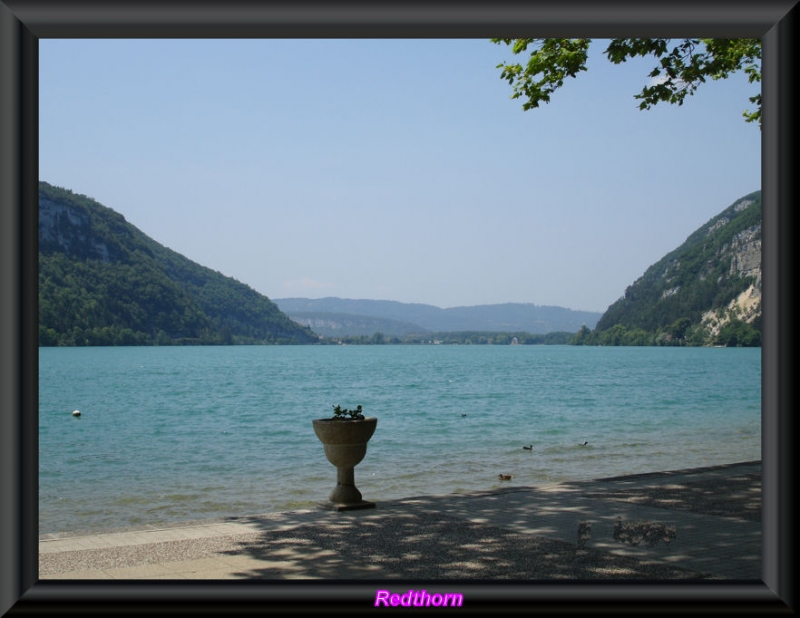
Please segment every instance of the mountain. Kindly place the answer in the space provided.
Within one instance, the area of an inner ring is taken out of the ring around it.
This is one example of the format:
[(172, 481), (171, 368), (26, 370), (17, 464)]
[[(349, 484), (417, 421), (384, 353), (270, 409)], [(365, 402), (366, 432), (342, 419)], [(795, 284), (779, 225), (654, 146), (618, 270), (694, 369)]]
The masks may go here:
[(272, 301), (241, 282), (195, 263), (154, 241), (126, 221), (122, 215), (85, 196), (40, 181), (39, 190), (39, 345), (117, 345), (318, 343), (320, 334), (325, 337), (382, 335), (399, 338), (432, 333), (576, 333), (572, 343), (590, 345), (761, 345), (761, 191), (742, 197), (690, 235), (684, 243), (646, 270), (604, 314), (556, 307), (511, 303), (442, 309), (431, 305), (379, 300), (285, 298)]
[(759, 346), (761, 338), (761, 191), (756, 191), (739, 199), (690, 235), (682, 245), (648, 268), (602, 316), (592, 334), (583, 329), (578, 335), (579, 343), (625, 345), (630, 344)]
[(248, 286), (194, 262), (156, 242), (127, 222), (122, 215), (86, 196), (40, 181), (39, 186), (39, 345), (159, 345), (182, 344), (269, 344), (312, 343), (320, 340), (311, 330), (294, 322), (271, 301)]
[(320, 335), (328, 338), (362, 336), (371, 336), (377, 333), (392, 337), (404, 337), (428, 334), (430, 331), (415, 324), (393, 319), (362, 315), (330, 312), (300, 311), (292, 311), (289, 317), (298, 323), (308, 327)]
[(370, 335), (379, 332), (385, 335), (402, 336), (430, 333), (477, 331), (486, 332), (515, 332), (522, 331), (534, 334), (544, 334), (554, 332), (576, 332), (584, 325), (593, 329), (602, 314), (598, 312), (577, 311), (560, 307), (518, 303), (511, 303), (448, 308), (444, 309), (432, 305), (382, 300), (363, 300), (330, 297), (319, 299), (295, 298), (273, 299), (279, 308), (299, 323), (308, 325), (321, 335), (328, 336)]

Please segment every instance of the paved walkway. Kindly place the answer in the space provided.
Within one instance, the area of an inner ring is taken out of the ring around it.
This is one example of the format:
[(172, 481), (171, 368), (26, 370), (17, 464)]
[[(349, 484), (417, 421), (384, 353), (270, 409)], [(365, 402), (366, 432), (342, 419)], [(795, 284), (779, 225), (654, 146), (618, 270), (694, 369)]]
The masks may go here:
[(45, 536), (40, 539), (40, 579), (534, 579), (761, 579), (761, 523), (753, 518), (686, 511), (681, 504), (661, 500), (659, 507), (631, 503), (645, 490), (669, 496), (672, 489), (686, 496), (710, 486), (739, 488), (725, 482), (731, 475), (760, 477), (761, 463), (748, 463), (714, 468), (534, 487), (510, 487), (480, 493), (414, 497), (378, 503), (375, 509), (341, 512), (314, 509), (90, 536)]

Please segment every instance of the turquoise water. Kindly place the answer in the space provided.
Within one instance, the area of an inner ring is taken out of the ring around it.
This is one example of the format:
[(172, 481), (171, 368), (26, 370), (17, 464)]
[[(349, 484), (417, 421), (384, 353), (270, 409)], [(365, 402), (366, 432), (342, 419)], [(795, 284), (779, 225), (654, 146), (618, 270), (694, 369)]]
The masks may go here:
[(756, 460), (761, 458), (761, 349), (681, 348), (613, 348), (556, 346), (235, 346), (229, 347), (39, 348), (40, 533), (90, 531), (306, 508), (327, 497), (335, 483), (335, 469), (326, 459), (312, 428), (311, 419), (330, 416), (332, 404), (363, 405), (365, 414), (379, 418), (366, 458), (355, 468), (356, 483), (366, 499), (375, 501), (417, 495), (481, 490), (499, 486), (498, 473), (514, 474), (505, 487)]

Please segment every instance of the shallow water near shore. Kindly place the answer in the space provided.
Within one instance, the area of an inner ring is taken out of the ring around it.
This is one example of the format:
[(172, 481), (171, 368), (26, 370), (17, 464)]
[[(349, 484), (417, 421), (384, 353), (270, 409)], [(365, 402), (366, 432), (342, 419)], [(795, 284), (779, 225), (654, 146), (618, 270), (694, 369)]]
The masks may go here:
[[(312, 507), (332, 491), (337, 476), (314, 433), (311, 420), (332, 415), (332, 405), (363, 406), (365, 414), (379, 418), (364, 461), (355, 468), (356, 483), (367, 500), (378, 501), (417, 495), (476, 491), (502, 486), (531, 485), (758, 460), (761, 456), (761, 349), (702, 348), (609, 348), (561, 346), (235, 346), (227, 347), (39, 348), (39, 534), (106, 530)], [(511, 481), (498, 481), (499, 473), (513, 475)]]

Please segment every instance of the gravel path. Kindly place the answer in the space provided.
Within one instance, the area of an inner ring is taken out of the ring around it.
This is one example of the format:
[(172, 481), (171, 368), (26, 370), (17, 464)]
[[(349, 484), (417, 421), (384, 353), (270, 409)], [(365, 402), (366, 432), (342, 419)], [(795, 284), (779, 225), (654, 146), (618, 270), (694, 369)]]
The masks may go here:
[[(563, 484), (535, 494), (541, 502), (534, 503), (530, 488), (471, 497), (422, 497), (355, 514), (308, 513), (297, 515), (290, 526), (274, 526), (278, 514), (243, 519), (255, 526), (229, 533), (170, 540), (157, 531), (151, 535), (152, 542), (65, 551), (40, 551), (40, 577), (44, 579), (70, 573), (95, 573), (99, 577), (145, 577), (161, 564), (200, 564), (206, 561), (227, 565), (227, 579), (351, 579), (359, 577), (421, 579), (540, 580), (697, 580), (721, 578), (703, 571), (677, 566), (669, 556), (672, 530), (662, 524), (629, 520), (614, 529), (614, 542), (609, 531), (605, 545), (582, 544), (579, 514), (560, 508), (568, 497), (662, 509), (657, 516), (669, 522), (669, 513), (690, 513), (719, 519), (720, 524), (734, 527), (737, 521), (748, 530), (761, 519), (761, 466), (735, 466), (645, 475)], [(529, 533), (541, 523), (525, 517), (542, 517), (541, 504), (552, 504), (554, 515), (569, 526), (570, 536)], [(503, 522), (492, 520), (512, 508), (517, 509)], [(179, 577), (193, 578), (189, 566)], [(498, 505), (486, 506), (493, 499)]]

